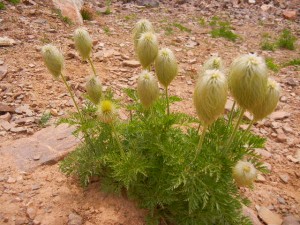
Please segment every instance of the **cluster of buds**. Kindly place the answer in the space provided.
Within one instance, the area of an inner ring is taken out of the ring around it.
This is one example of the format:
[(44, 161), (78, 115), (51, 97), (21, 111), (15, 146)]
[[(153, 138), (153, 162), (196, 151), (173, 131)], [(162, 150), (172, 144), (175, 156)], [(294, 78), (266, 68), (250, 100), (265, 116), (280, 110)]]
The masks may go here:
[[(157, 78), (161, 85), (163, 85), (167, 94), (167, 89), (173, 79), (177, 76), (178, 72), (178, 65), (175, 56), (171, 50), (167, 48), (164, 48), (159, 50), (157, 37), (152, 26), (151, 22), (145, 19), (142, 19), (136, 23), (133, 33), (134, 42), (135, 50), (137, 54), (139, 60), (143, 68), (149, 70), (152, 63), (155, 63), (155, 70)], [(143, 71), (139, 77), (137, 90), (140, 99), (145, 108), (151, 106), (159, 94), (158, 87), (156, 80), (150, 73)]]
[[(89, 100), (96, 105), (98, 109), (97, 113), (101, 121), (105, 123), (111, 123), (116, 117), (116, 108), (114, 104), (110, 101), (106, 100), (101, 101), (102, 93), (102, 87), (101, 83), (99, 79), (96, 75), (94, 71), (94, 75), (91, 76), (86, 83), (86, 91), (88, 95)], [(42, 48), (42, 53), (45, 64), (51, 74), (57, 79), (60, 75), (64, 80), (66, 85), (68, 86), (65, 80), (62, 74), (62, 70), (64, 66), (64, 59), (62, 53), (54, 46), (49, 44)], [(89, 34), (88, 31), (83, 28), (77, 28), (74, 33), (74, 40), (76, 48), (83, 60), (87, 60), (91, 63), (93, 70), (95, 70), (91, 60), (92, 46), (92, 39)], [(68, 88), (72, 97), (73, 95), (69, 87)], [(77, 105), (74, 98), (73, 97), (74, 104)]]

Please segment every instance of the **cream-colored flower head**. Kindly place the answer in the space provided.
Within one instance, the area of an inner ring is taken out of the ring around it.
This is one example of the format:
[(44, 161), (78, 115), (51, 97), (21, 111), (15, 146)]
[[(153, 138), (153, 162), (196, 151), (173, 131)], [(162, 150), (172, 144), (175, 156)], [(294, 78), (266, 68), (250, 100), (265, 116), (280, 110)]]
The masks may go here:
[(142, 33), (149, 32), (154, 32), (153, 26), (152, 26), (151, 22), (146, 19), (141, 19), (136, 23), (134, 29), (133, 28), (133, 32), (134, 46), (136, 51), (137, 49), (138, 42), (140, 38)]
[(102, 92), (102, 86), (100, 81), (97, 77), (93, 76), (91, 76), (88, 80), (86, 84), (86, 90), (90, 100), (96, 105), (99, 104), (101, 98)]
[(244, 161), (239, 161), (235, 166), (233, 169), (233, 177), (238, 186), (251, 186), (255, 180), (257, 175), (257, 171), (253, 165), (252, 163)]
[(83, 60), (85, 60), (89, 58), (91, 54), (93, 43), (92, 45), (92, 40), (87, 30), (86, 30), (82, 28), (79, 28), (75, 30), (74, 35), (75, 46), (77, 50), (81, 56)]
[(151, 72), (145, 70), (144, 72), (143, 70), (139, 76), (137, 84), (137, 92), (141, 102), (145, 108), (147, 108), (151, 106), (158, 97), (159, 95), (159, 89), (157, 81)]
[(253, 54), (247, 54), (241, 56), (234, 60), (233, 64), (232, 64), (229, 76), (229, 87), (231, 92), (233, 96), (237, 102), (241, 107), (251, 111), (254, 107), (262, 102), (265, 96), (267, 89), (267, 82), (268, 78), (267, 69), (264, 59)]
[(58, 78), (61, 74), (64, 66), (64, 58), (61, 52), (54, 46), (50, 44), (48, 44), (42, 47), (42, 53), (45, 64), (49, 71), (54, 77), (54, 78)]
[(227, 98), (228, 84), (225, 75), (221, 71), (217, 70), (207, 70), (201, 79), (199, 79), (196, 85), (194, 95), (194, 103), (197, 113), (198, 117), (203, 121), (205, 125), (209, 125), (215, 121), (224, 111), (225, 105)]
[(272, 113), (275, 109), (278, 103), (280, 95), (281, 88), (277, 82), (270, 78), (268, 80), (267, 88), (267, 92), (265, 97), (263, 101), (259, 104), (255, 106), (252, 110), (252, 112), (254, 116), (254, 120), (257, 121), (262, 119)]
[(204, 63), (200, 73), (199, 74), (200, 76), (204, 74), (203, 73), (207, 70), (212, 70), (216, 69), (222, 71), (223, 73), (224, 68), (222, 59), (220, 57), (216, 56), (213, 56), (211, 57), (206, 61)]
[(173, 79), (177, 76), (178, 72), (178, 66), (177, 61), (175, 56), (171, 50), (167, 48), (162, 48), (164, 49), (159, 50), (158, 55), (155, 61), (155, 68), (158, 79), (161, 84), (166, 88), (167, 88)]
[(99, 117), (100, 120), (104, 123), (112, 123), (115, 119), (117, 115), (117, 111), (115, 106), (112, 101), (108, 100), (102, 100), (98, 106), (98, 110), (97, 113)]
[(137, 54), (140, 62), (144, 69), (148, 68), (152, 62), (154, 62), (155, 59), (158, 53), (158, 42), (157, 37), (154, 33), (150, 32), (147, 32), (142, 34), (138, 42), (137, 49)]

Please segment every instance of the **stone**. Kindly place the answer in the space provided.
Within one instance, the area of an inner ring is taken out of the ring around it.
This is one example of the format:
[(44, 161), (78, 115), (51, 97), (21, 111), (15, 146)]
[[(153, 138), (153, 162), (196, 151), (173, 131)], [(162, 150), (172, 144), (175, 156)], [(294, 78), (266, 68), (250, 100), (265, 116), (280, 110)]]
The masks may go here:
[(24, 127), (12, 127), (10, 130), (11, 132), (16, 133), (20, 133), (27, 132), (27, 129)]
[(16, 183), (16, 179), (12, 177), (10, 177), (7, 179), (7, 183), (12, 184), (12, 183)]
[(256, 148), (258, 149), (255, 149), (255, 153), (256, 153), (264, 157), (265, 158), (269, 158), (273, 155), (268, 151), (263, 149)]
[(83, 20), (80, 12), (82, 5), (83, 1), (81, 0), (52, 0), (55, 7), (59, 9), (61, 11), (62, 15), (71, 19), (74, 23), (78, 25), (82, 25), (83, 24)]
[(83, 223), (82, 217), (77, 214), (73, 213), (71, 213), (70, 215), (69, 213), (68, 220), (68, 225), (82, 225)]
[(0, 115), (0, 120), (3, 120), (9, 122), (11, 119), (11, 114), (8, 112), (4, 113), (6, 114)]
[(7, 112), (14, 113), (15, 112), (15, 108), (11, 106), (9, 106), (3, 103), (0, 103), (0, 112)]
[(294, 79), (290, 78), (286, 80), (286, 84), (290, 86), (295, 87), (297, 86), (297, 83)]
[(263, 183), (267, 180), (265, 178), (262, 174), (258, 174), (256, 180), (256, 182)]
[(291, 20), (295, 20), (297, 17), (297, 11), (295, 10), (284, 10), (283, 13), (283, 17), (286, 19)]
[(0, 65), (0, 80), (1, 80), (6, 76), (8, 69), (7, 71), (7, 66), (5, 65)]
[(256, 2), (256, 0), (249, 0), (247, 1), (251, 4), (255, 4)]
[(292, 215), (289, 215), (285, 217), (284, 216), (283, 223), (282, 225), (300, 225), (300, 220), (298, 216), (298, 219)]
[(266, 12), (267, 11), (271, 8), (272, 8), (272, 5), (267, 4), (263, 4), (261, 7), (262, 11)]
[(31, 187), (32, 190), (36, 190), (40, 189), (40, 184), (33, 184)]
[(0, 120), (0, 128), (1, 126), (4, 130), (8, 131), (10, 130), (15, 126), (9, 122), (5, 120)]
[(27, 216), (32, 220), (35, 218), (36, 214), (36, 209), (32, 207), (28, 207), (26, 211)]
[[(41, 130), (37, 132), (31, 136), (13, 141), (14, 142), (8, 141), (1, 144), (0, 150), (0, 154), (6, 154), (10, 155), (12, 159), (12, 163), (15, 163), (16, 167), (23, 171), (31, 171), (41, 165), (49, 165), (57, 163), (61, 159), (67, 154), (74, 149), (79, 142), (80, 142), (80, 138), (75, 138), (72, 134), (74, 127), (71, 127), (66, 124), (62, 124), (56, 127), (54, 126), (50, 126)], [(40, 154), (40, 160), (33, 160), (36, 154)]]
[(124, 62), (123, 60), (123, 65), (126, 66), (134, 68), (136, 68), (140, 66), (140, 63), (138, 61), (134, 60), (125, 60)]
[(227, 99), (227, 101), (225, 105), (225, 110), (228, 112), (230, 112), (232, 109), (234, 102), (233, 100), (229, 99)]
[(257, 217), (256, 213), (251, 208), (247, 208), (249, 207), (243, 205), (242, 212), (243, 210), (243, 215), (249, 218), (251, 221), (253, 225), (262, 225), (262, 224)]
[(289, 117), (290, 115), (290, 113), (283, 111), (277, 111), (273, 113), (272, 113), (270, 117), (270, 119), (275, 120), (281, 120)]
[(0, 37), (0, 47), (4, 47), (11, 46), (15, 44), (15, 41), (13, 39), (6, 37)]
[(151, 7), (157, 7), (159, 6), (159, 2), (155, 0), (136, 0), (136, 4), (140, 6)]
[(264, 207), (260, 207), (260, 209), (258, 211), (258, 215), (261, 220), (268, 225), (281, 225), (283, 221), (281, 217), (277, 214), (268, 209), (269, 208)]
[(278, 176), (281, 178), (280, 179), (285, 183), (287, 184), (289, 180), (289, 175), (287, 174), (282, 174)]
[(277, 136), (277, 141), (281, 143), (283, 143), (287, 141), (287, 136), (283, 133), (279, 133)]

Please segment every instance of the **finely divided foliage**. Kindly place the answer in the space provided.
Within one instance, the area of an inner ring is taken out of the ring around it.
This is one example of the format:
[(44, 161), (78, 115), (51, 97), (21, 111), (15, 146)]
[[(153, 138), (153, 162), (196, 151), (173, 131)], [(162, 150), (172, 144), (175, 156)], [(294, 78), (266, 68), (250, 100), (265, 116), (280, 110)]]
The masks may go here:
[[(61, 119), (60, 123), (67, 123), (76, 127), (74, 134), (83, 137), (83, 142), (61, 162), (60, 167), (65, 174), (78, 177), (81, 184), (86, 187), (94, 176), (100, 178), (101, 190), (112, 193), (126, 193), (129, 198), (135, 200), (140, 207), (148, 209), (148, 215), (145, 222), (149, 225), (159, 224), (200, 225), (251, 225), (250, 221), (242, 215), (242, 205), (247, 202), (239, 192), (238, 186), (252, 186), (256, 176), (257, 170), (265, 171), (259, 158), (255, 153), (254, 149), (263, 147), (265, 139), (255, 135), (250, 132), (252, 120), (246, 132), (238, 129), (244, 111), (249, 109), (243, 109), (235, 123), (236, 112), (234, 106), (227, 117), (220, 116), (224, 108), (227, 93), (227, 84), (226, 77), (221, 71), (215, 70), (203, 71), (203, 75), (198, 78), (200, 84), (196, 88), (196, 93), (206, 93), (194, 99), (196, 107), (203, 101), (208, 101), (206, 106), (211, 109), (218, 107), (217, 114), (213, 115), (203, 115), (204, 110), (197, 110), (199, 119), (184, 113), (170, 111), (169, 106), (182, 100), (177, 97), (168, 95), (168, 83), (165, 88), (165, 94), (158, 94), (157, 80), (152, 73), (151, 64), (140, 74), (137, 90), (129, 89), (124, 90), (130, 103), (124, 108), (131, 117), (127, 120), (119, 120), (117, 115), (119, 102), (113, 98), (113, 92), (109, 90), (101, 93), (101, 84), (99, 80), (91, 82), (87, 87), (88, 100), (85, 107), (80, 109), (72, 97), (78, 110), (66, 118)], [(265, 87), (266, 93), (261, 96), (267, 104), (273, 96), (268, 112), (263, 112), (264, 116), (270, 113), (278, 101), (277, 96), (273, 92), (276, 85), (272, 82), (271, 86)], [(154, 32), (149, 21), (143, 20), (138, 23), (134, 31), (134, 41), (138, 42), (145, 32)], [(254, 79), (263, 77), (267, 74), (254, 70), (249, 63), (244, 63), (230, 69), (234, 72), (238, 70), (250, 74), (255, 71)], [(217, 94), (224, 99), (218, 106), (213, 105)], [(172, 71), (172, 68), (162, 68), (156, 63), (156, 71)], [(235, 81), (234, 86), (229, 86), (231, 92), (234, 88), (241, 89), (239, 82)], [(242, 107), (248, 99), (238, 98), (238, 104)], [(169, 66), (176, 66), (176, 73), (174, 78), (177, 74), (177, 60), (172, 56), (173, 62)], [(71, 95), (72, 91), (61, 73), (60, 75)], [(85, 59), (89, 61), (96, 76), (90, 54)], [(147, 29), (138, 29), (141, 24), (147, 25)], [(98, 86), (97, 91), (88, 90), (95, 88), (96, 82)], [(212, 58), (209, 62), (215, 62)], [(234, 120), (235, 126), (231, 125)], [(200, 127), (202, 131), (199, 136)]]

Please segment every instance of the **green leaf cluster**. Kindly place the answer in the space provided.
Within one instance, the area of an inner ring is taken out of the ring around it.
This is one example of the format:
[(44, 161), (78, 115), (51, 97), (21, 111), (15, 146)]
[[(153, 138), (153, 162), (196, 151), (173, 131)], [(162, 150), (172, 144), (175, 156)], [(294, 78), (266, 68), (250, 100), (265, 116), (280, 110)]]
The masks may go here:
[(210, 25), (212, 29), (211, 32), (210, 31), (212, 37), (215, 38), (222, 37), (226, 39), (234, 42), (238, 39), (238, 35), (231, 30), (233, 29), (230, 23), (226, 21), (221, 21), (219, 17), (213, 17), (210, 22), (209, 25)]
[[(103, 191), (117, 193), (126, 192), (128, 196), (138, 202), (140, 207), (148, 209), (149, 214), (146, 220), (147, 224), (212, 225), (245, 225), (252, 224), (241, 213), (242, 205), (245, 201), (240, 194), (232, 176), (232, 168), (240, 160), (245, 158), (253, 163), (257, 169), (263, 170), (262, 165), (259, 161), (259, 157), (255, 154), (254, 149), (263, 147), (264, 139), (250, 133), (242, 138), (243, 132), (238, 131), (232, 144), (228, 146), (226, 143), (233, 131), (233, 127), (223, 118), (218, 119), (207, 131), (200, 153), (196, 154), (199, 138), (199, 120), (185, 113), (173, 112), (167, 115), (166, 110), (167, 105), (165, 97), (160, 97), (151, 108), (145, 110), (138, 100), (136, 91), (128, 89), (124, 91), (128, 96), (126, 110), (131, 117), (125, 121), (116, 121), (110, 124), (103, 123), (97, 119), (95, 106), (89, 103), (81, 112), (85, 120), (81, 120), (78, 112), (60, 121), (77, 127), (74, 134), (80, 137), (81, 133), (89, 134), (89, 138), (79, 146), (74, 152), (70, 153), (60, 165), (62, 171), (68, 175), (76, 175), (83, 186), (88, 185), (95, 177), (100, 179), (100, 186)], [(168, 101), (172, 104), (182, 100), (175, 96), (171, 96)], [(105, 98), (113, 98), (110, 93)]]

